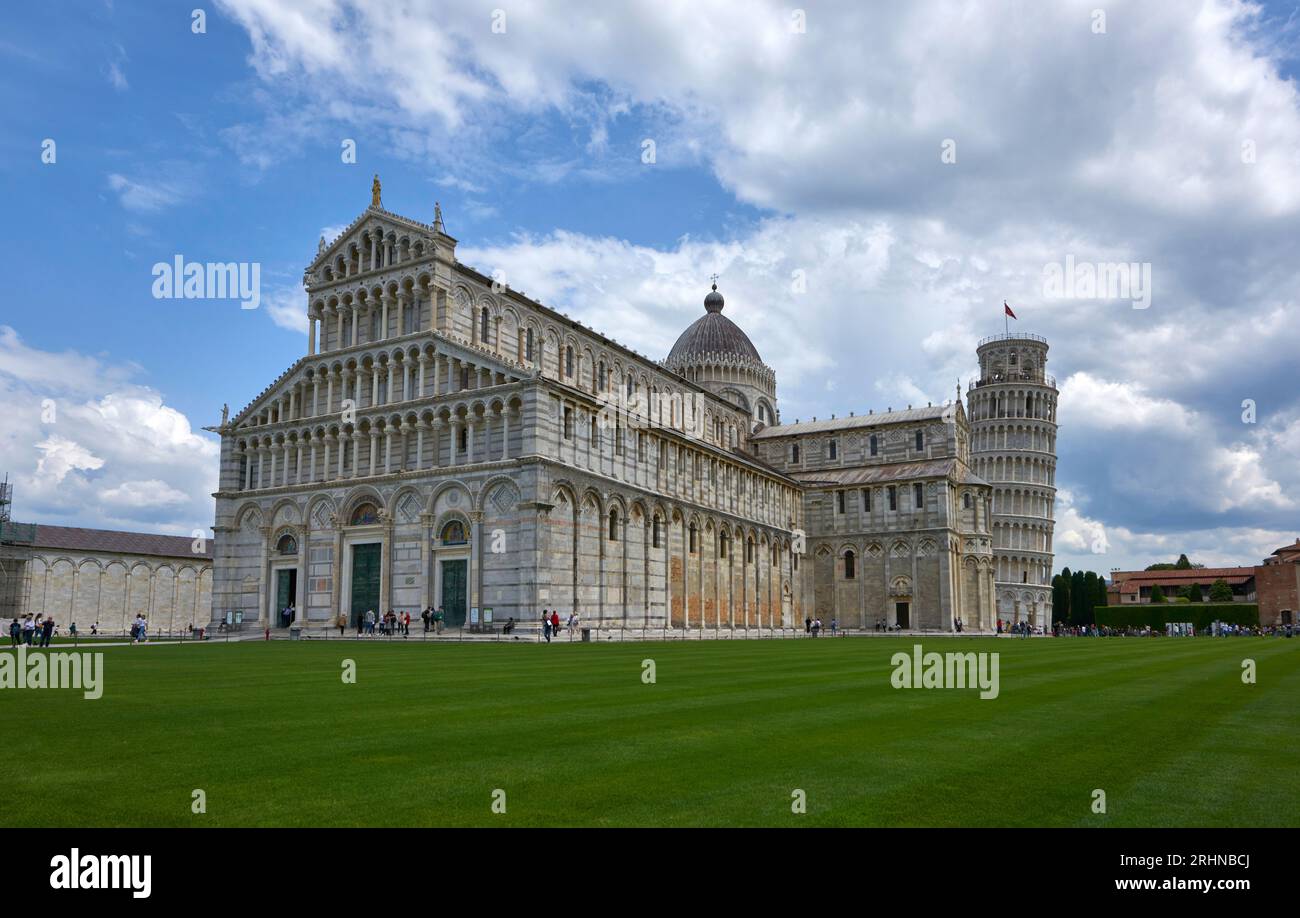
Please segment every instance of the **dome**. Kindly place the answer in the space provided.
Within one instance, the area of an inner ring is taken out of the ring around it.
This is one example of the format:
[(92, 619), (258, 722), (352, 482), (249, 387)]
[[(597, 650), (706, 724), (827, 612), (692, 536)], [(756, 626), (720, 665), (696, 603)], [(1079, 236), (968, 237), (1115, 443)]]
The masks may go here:
[(761, 359), (756, 349), (746, 334), (733, 322), (721, 314), (725, 301), (715, 285), (704, 301), (706, 314), (691, 325), (682, 333), (671, 350), (666, 362), (671, 368), (692, 363), (695, 358), (727, 356), (745, 358), (761, 364)]

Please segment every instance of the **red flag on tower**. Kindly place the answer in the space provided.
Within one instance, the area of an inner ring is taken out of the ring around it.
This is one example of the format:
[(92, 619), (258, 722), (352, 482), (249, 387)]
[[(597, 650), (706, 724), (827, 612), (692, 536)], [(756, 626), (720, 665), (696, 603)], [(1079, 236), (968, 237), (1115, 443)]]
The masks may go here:
[(1004, 300), (1004, 305), (1005, 315), (1011, 318), (1018, 318), (1006, 302)]

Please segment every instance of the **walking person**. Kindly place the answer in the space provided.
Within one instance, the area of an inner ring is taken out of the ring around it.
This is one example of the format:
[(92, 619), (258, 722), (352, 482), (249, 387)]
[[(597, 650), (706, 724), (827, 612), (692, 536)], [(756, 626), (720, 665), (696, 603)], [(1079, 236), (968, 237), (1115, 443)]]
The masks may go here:
[(552, 616), (551, 620), (552, 632), (554, 636), (558, 637), (560, 625), (560, 619), (558, 614), (558, 610), (552, 610)]
[(55, 628), (55, 623), (54, 618), (50, 617), (45, 620), (41, 636), (40, 643), (40, 647), (49, 647)]
[(551, 639), (551, 625), (547, 610), (543, 609), (542, 617), (543, 635), (547, 643), (550, 643)]
[(436, 610), (435, 623), (435, 632), (441, 634), (444, 628), (445, 616), (444, 607), (440, 605)]
[(340, 637), (344, 636), (345, 631), (347, 624), (347, 617), (345, 613), (340, 612), (336, 620), (337, 627), (340, 633)]
[(35, 624), (30, 613), (24, 619), (22, 626), (22, 643), (29, 646), (32, 644), (35, 630)]
[(430, 629), (430, 620), (431, 614), (430, 610), (427, 606), (421, 613), (424, 628), (424, 632), (427, 634)]
[(22, 625), (16, 616), (12, 620), (9, 630), (11, 641), (11, 647), (17, 647), (20, 643), (22, 631)]

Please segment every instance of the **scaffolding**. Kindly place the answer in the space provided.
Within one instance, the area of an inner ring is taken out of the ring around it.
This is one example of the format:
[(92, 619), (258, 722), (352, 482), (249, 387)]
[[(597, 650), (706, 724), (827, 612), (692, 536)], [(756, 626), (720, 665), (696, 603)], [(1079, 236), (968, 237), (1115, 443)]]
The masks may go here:
[(4, 483), (0, 483), (0, 617), (6, 621), (23, 614), (29, 590), (31, 562), (36, 534), (36, 524), (13, 523), (11, 517), (13, 490), (6, 474)]

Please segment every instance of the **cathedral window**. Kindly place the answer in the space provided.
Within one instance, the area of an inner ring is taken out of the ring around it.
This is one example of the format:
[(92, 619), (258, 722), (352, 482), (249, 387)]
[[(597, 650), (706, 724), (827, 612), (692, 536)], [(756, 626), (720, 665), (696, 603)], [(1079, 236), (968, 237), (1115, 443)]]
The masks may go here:
[(460, 521), (454, 520), (447, 523), (444, 527), (441, 534), (441, 541), (443, 545), (458, 544), (463, 544), (467, 541), (466, 537), (464, 524)]
[(574, 358), (572, 346), (566, 346), (565, 351), (565, 376), (571, 378), (574, 373)]
[(792, 447), (792, 457), (791, 461), (796, 464), (800, 462), (800, 448), (798, 444), (794, 444)]
[(753, 563), (754, 559), (754, 546), (753, 539), (749, 538), (746, 543), (746, 563)]
[(836, 439), (831, 439), (829, 442), (829, 459), (833, 460), (837, 459), (838, 445)]
[(350, 520), (350, 525), (366, 525), (373, 524), (378, 522), (378, 512), (376, 506), (372, 503), (367, 502), (360, 505), (353, 511)]
[(461, 426), (458, 439), (459, 441), (458, 447), (459, 451), (463, 452), (467, 451), (468, 439), (468, 426)]
[(920, 452), (924, 450), (924, 432), (919, 430), (915, 432), (915, 447), (916, 451)]
[(489, 311), (487, 307), (482, 307), (480, 313), (480, 328), (479, 333), (480, 339), (480, 343), (486, 345), (489, 341)]
[(855, 579), (855, 553), (851, 550), (847, 550), (844, 556), (844, 575), (845, 579), (851, 580)]
[(696, 553), (698, 548), (697, 541), (697, 531), (695, 523), (691, 523), (689, 527), (689, 539), (688, 544), (690, 553)]
[(836, 491), (836, 496), (837, 514), (845, 514), (846, 497), (846, 493), (843, 489)]
[(661, 547), (661, 530), (662, 522), (660, 518), (656, 516), (653, 520), (652, 525), (652, 547), (657, 549)]
[(921, 509), (923, 505), (923, 485), (919, 483), (915, 483), (913, 486), (913, 497), (914, 509)]
[(611, 509), (609, 514), (608, 537), (608, 541), (618, 541), (618, 513), (617, 509)]
[(869, 454), (874, 457), (878, 455), (878, 437), (874, 434), (869, 437)]
[(897, 511), (897, 490), (896, 486), (889, 486), (887, 490), (888, 500), (888, 507), (890, 511)]
[(563, 410), (563, 438), (571, 440), (573, 435), (572, 424), (572, 409), (566, 406)]
[(297, 542), (293, 536), (286, 534), (280, 538), (277, 544), (277, 552), (282, 555), (296, 555), (298, 552)]
[(531, 328), (527, 328), (525, 338), (525, 360), (531, 364), (534, 360), (534, 330)]
[(863, 489), (861, 493), (862, 501), (863, 511), (867, 513), (871, 512), (871, 493), (870, 489)]
[(729, 537), (726, 533), (723, 533), (720, 538), (719, 543), (719, 557), (722, 559), (727, 559), (728, 555)]
[(972, 509), (972, 499), (970, 493), (964, 493), (963, 496), (963, 509)]

